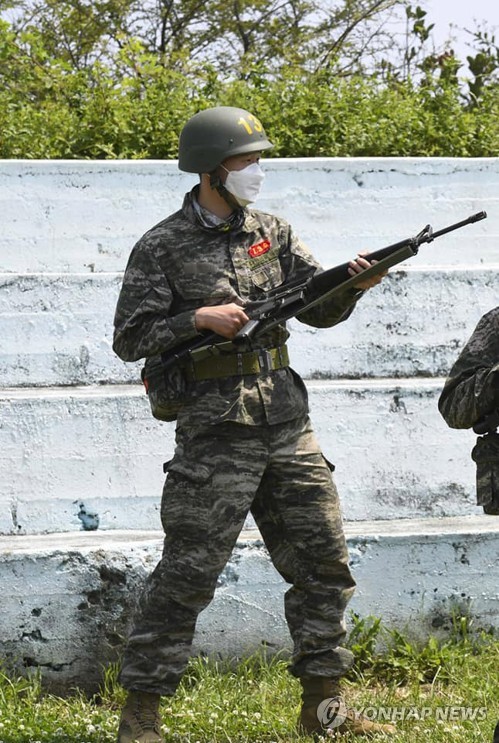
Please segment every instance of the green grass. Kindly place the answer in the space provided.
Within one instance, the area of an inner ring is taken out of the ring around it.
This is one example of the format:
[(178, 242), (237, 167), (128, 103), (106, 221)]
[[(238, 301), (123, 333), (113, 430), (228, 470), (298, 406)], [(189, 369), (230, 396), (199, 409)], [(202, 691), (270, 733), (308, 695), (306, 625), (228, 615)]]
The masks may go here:
[[(349, 642), (357, 658), (356, 669), (345, 682), (345, 701), (356, 709), (385, 710), (384, 714), (405, 715), (406, 719), (397, 722), (397, 734), (389, 739), (395, 743), (450, 743), (491, 743), (493, 729), (499, 716), (499, 641), (486, 634), (470, 634), (466, 620), (459, 620), (450, 639), (439, 643), (433, 638), (418, 646), (410, 642), (401, 633), (384, 631), (377, 619), (360, 620), (356, 618)], [(299, 709), (300, 684), (287, 671), (287, 659), (277, 656), (267, 658), (262, 654), (235, 663), (219, 662), (200, 657), (192, 659), (177, 695), (172, 699), (163, 699), (162, 712), (166, 740), (187, 743), (298, 743), (312, 740), (295, 734), (295, 725)], [(0, 673), (0, 743), (115, 743), (120, 708), (126, 695), (116, 682), (117, 670), (115, 666), (104, 669), (101, 693), (90, 699), (77, 690), (65, 698), (44, 694), (38, 675), (28, 679)], [(471, 708), (477, 716), (476, 720), (463, 719), (461, 708)], [(381, 641), (383, 651), (377, 651)]]

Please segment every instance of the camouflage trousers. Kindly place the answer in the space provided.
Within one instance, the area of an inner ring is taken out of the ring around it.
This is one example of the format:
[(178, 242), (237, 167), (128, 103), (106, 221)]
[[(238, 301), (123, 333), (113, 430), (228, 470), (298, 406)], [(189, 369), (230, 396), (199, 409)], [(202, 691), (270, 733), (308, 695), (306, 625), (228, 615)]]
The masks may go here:
[(251, 510), (274, 565), (290, 587), (285, 596), (285, 614), (293, 643), (290, 671), (295, 676), (342, 676), (352, 664), (352, 653), (339, 645), (345, 638), (344, 612), (355, 586), (349, 567), (338, 497), (329, 467), (320, 450), (308, 418), (272, 426), (248, 426), (230, 422), (214, 425), (177, 430), (177, 445), (173, 460), (169, 463), (162, 501), (161, 514), (165, 535), (163, 556), (148, 581), (124, 656), (120, 681), (125, 688), (173, 695), (188, 662), (197, 616), (212, 600), (219, 576), (230, 557), (247, 515)]

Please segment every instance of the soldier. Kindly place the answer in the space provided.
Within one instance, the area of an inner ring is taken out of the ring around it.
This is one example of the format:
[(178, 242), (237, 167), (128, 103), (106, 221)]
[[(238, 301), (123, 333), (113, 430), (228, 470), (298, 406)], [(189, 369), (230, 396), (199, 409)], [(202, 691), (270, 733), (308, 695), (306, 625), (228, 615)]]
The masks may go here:
[[(478, 438), (472, 454), (477, 466), (477, 503), (483, 507), (485, 513), (499, 515), (499, 435), (494, 432), (499, 423), (499, 306), (482, 316), (474, 331), (451, 370), (438, 402), (440, 412), (449, 426), (453, 428), (476, 428), (477, 432), (487, 434)], [(499, 721), (495, 729), (492, 743), (499, 743)]]
[(451, 370), (438, 402), (439, 409), (447, 424), (453, 428), (470, 428), (476, 425), (479, 420), (492, 413), (499, 406), (499, 306), (484, 315), (481, 319)]
[(499, 424), (499, 306), (484, 315), (452, 368), (438, 402), (440, 412), (451, 428), (474, 428), (477, 433), (486, 434), (479, 437), (471, 455), (477, 465), (477, 501), (488, 514), (499, 515), (499, 434), (494, 432)]
[[(226, 565), (249, 511), (253, 514), (275, 567), (291, 586), (285, 596), (285, 613), (294, 644), (290, 670), (303, 685), (303, 706), (299, 724), (306, 733), (322, 732), (316, 706), (325, 699), (339, 696), (339, 681), (352, 665), (352, 653), (340, 645), (345, 638), (344, 611), (356, 585), (349, 569), (338, 498), (330, 466), (322, 454), (309, 421), (306, 387), (289, 365), (284, 323), (257, 340), (255, 348), (236, 348), (230, 341), (246, 322), (245, 303), (286, 282), (305, 279), (321, 267), (284, 220), (246, 207), (257, 198), (264, 175), (259, 165), (260, 155), (272, 147), (258, 118), (242, 108), (218, 107), (197, 113), (184, 125), (179, 142), (179, 169), (199, 175), (200, 181), (185, 197), (182, 208), (147, 232), (135, 245), (126, 269), (115, 315), (114, 351), (126, 362), (146, 358), (146, 365), (179, 343), (211, 330), (228, 340), (226, 352), (188, 365), (181, 371), (186, 387), (178, 416), (174, 457), (168, 464), (160, 513), (165, 534), (163, 556), (147, 583), (123, 659), (121, 682), (129, 692), (119, 725), (119, 743), (155, 743), (161, 741), (159, 710), (160, 695), (173, 696), (186, 667), (197, 617), (213, 598), (218, 576)], [(362, 280), (361, 272), (372, 264), (360, 255), (350, 263), (350, 275), (360, 275), (357, 287), (302, 313), (299, 320), (315, 327), (328, 327), (347, 319), (361, 294), (381, 280), (381, 276)], [(338, 730), (363, 734), (387, 728), (349, 714)]]

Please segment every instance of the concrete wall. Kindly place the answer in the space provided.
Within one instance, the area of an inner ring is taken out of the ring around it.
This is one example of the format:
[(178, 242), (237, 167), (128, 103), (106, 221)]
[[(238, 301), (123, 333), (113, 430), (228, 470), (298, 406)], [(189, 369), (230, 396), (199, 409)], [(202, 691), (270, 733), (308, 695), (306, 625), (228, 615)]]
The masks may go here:
[[(131, 612), (143, 581), (161, 555), (160, 533), (136, 530), (111, 530), (40, 536), (5, 537), (1, 567), (2, 585), (2, 657), (21, 669), (39, 668), (46, 685), (59, 693), (78, 685), (91, 691), (97, 688), (104, 664), (115, 661), (127, 633)], [(423, 640), (431, 634), (443, 637), (452, 629), (454, 617), (471, 614), (477, 629), (488, 631), (497, 627), (497, 565), (499, 557), (499, 522), (480, 516), (465, 519), (436, 519), (364, 522), (346, 524), (351, 561), (358, 585), (352, 607), (361, 617), (382, 616), (386, 627), (396, 627), (414, 640)], [(220, 577), (213, 603), (199, 617), (193, 651), (232, 658), (265, 647), (269, 653), (290, 645), (283, 612), (284, 582), (273, 568), (256, 532), (247, 529), (238, 541), (231, 560)]]
[[(0, 652), (23, 667), (41, 666), (53, 687), (78, 679), (92, 686), (95, 658), (115, 658), (130, 617), (130, 599), (157, 558), (161, 537), (158, 510), (163, 477), (162, 463), (172, 456), (174, 426), (153, 420), (139, 381), (140, 364), (123, 364), (111, 351), (112, 319), (122, 273), (132, 245), (146, 229), (180, 206), (183, 193), (195, 182), (169, 162), (49, 162), (4, 161), (0, 163), (0, 328), (0, 561), (0, 581), (5, 590), (0, 615), (5, 631)], [(498, 595), (495, 586), (476, 577), (495, 574), (499, 553), (496, 521), (475, 507), (474, 469), (469, 454), (475, 438), (471, 432), (448, 431), (435, 406), (447, 372), (481, 315), (498, 304), (499, 240), (499, 159), (351, 159), (270, 160), (259, 208), (287, 217), (325, 267), (344, 262), (361, 249), (373, 250), (416, 233), (429, 221), (436, 230), (484, 209), (489, 218), (424, 246), (410, 263), (394, 268), (387, 279), (363, 298), (349, 322), (330, 330), (317, 330), (292, 321), (292, 365), (306, 378), (314, 423), (325, 452), (335, 464), (358, 589), (351, 608), (360, 613), (382, 614), (388, 624), (401, 627), (417, 612), (420, 631), (443, 625), (457, 605), (485, 626), (497, 626)], [(252, 650), (264, 641), (275, 647), (289, 643), (282, 615), (283, 583), (270, 564), (250, 518), (213, 604), (203, 615), (195, 647), (219, 652)], [(91, 637), (100, 638), (93, 661), (83, 650)]]

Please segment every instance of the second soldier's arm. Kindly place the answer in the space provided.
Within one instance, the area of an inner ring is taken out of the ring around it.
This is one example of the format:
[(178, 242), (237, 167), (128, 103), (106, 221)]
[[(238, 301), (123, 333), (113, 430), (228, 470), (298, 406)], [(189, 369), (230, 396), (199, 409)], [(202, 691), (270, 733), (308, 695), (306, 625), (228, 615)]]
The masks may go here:
[(452, 368), (438, 402), (439, 410), (449, 426), (453, 428), (470, 428), (481, 418), (499, 406), (499, 307), (482, 317), (470, 339)]

